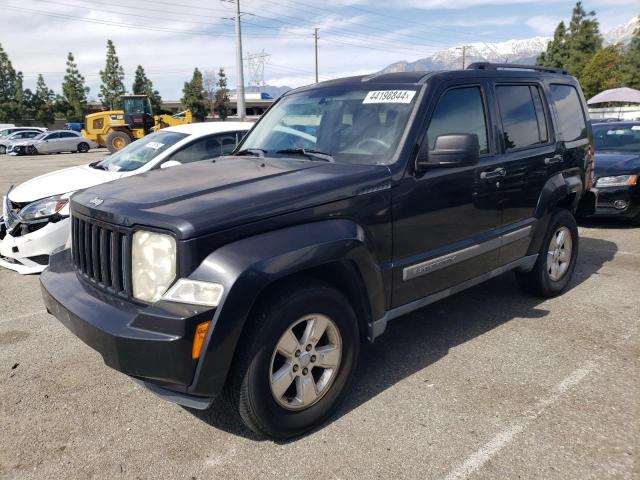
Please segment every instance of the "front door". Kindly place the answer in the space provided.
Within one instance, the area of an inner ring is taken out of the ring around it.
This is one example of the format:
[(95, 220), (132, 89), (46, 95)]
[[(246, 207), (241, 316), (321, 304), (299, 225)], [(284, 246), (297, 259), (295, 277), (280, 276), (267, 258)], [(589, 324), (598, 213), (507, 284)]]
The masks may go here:
[(39, 144), (37, 147), (40, 153), (46, 153), (55, 152), (59, 144), (59, 132), (55, 132), (48, 135)]
[(393, 265), (393, 292), (392, 305), (395, 307), (440, 291), (492, 270), (497, 267), (500, 242), (499, 182), (502, 174), (501, 156), (495, 154), (495, 145), (487, 132), (491, 131), (484, 84), (449, 86), (440, 93), (427, 130), (429, 147), (432, 148), (437, 137), (444, 134), (464, 133), (477, 134), (480, 146), (480, 162), (475, 165), (451, 168), (433, 168), (418, 174), (408, 172), (393, 193), (394, 242)]

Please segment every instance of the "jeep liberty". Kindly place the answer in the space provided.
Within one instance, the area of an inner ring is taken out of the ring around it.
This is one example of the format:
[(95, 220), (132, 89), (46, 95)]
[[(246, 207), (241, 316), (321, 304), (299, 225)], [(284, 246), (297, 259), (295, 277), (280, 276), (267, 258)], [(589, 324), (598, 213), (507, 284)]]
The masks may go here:
[(250, 429), (267, 437), (288, 438), (300, 435), (326, 420), (344, 396), (353, 376), (361, 343), (370, 342), (383, 333), (388, 321), (511, 270), (525, 291), (548, 298), (566, 291), (575, 268), (579, 239), (574, 214), (583, 199), (589, 198), (593, 165), (592, 135), (586, 116), (586, 104), (577, 81), (564, 72), (546, 68), (476, 63), (462, 71), (389, 73), (346, 78), (299, 88), (283, 95), (255, 125), (231, 156), (156, 171), (79, 191), (71, 198), (71, 247), (54, 254), (40, 280), (47, 310), (103, 357), (105, 364), (130, 376), (160, 396), (192, 409), (207, 410), (219, 394)]

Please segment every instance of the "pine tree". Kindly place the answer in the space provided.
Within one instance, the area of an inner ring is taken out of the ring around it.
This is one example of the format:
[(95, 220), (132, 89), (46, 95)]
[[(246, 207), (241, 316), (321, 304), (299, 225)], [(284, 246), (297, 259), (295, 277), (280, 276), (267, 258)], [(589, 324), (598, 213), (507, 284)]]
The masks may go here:
[(153, 112), (156, 114), (162, 113), (162, 99), (158, 91), (154, 89), (152, 81), (147, 77), (143, 67), (139, 64), (135, 73), (134, 82), (132, 86), (132, 93), (138, 95), (146, 95), (149, 97)]
[(66, 118), (69, 122), (83, 122), (86, 114), (87, 100), (87, 95), (89, 92), (89, 88), (85, 86), (85, 79), (80, 73), (75, 62), (72, 52), (69, 52), (67, 57), (66, 66), (66, 71), (62, 86), (62, 96), (57, 97), (57, 110), (64, 114)]
[(553, 39), (548, 43), (546, 51), (541, 53), (537, 60), (538, 65), (557, 68), (563, 68), (567, 60), (568, 54), (567, 36), (566, 27), (562, 20), (558, 25), (555, 30)]
[(203, 77), (198, 68), (195, 68), (191, 82), (185, 82), (183, 90), (183, 96), (181, 101), (185, 108), (191, 110), (193, 117), (199, 121), (203, 121), (206, 119), (207, 111), (206, 104), (203, 93)]
[(43, 76), (40, 73), (38, 76), (36, 90), (33, 101), (35, 109), (35, 119), (46, 126), (48, 126), (55, 122), (55, 96), (53, 91), (46, 86)]
[(16, 104), (16, 98), (18, 94), (18, 77), (7, 54), (0, 43), (0, 122), (6, 122), (15, 120)]
[(595, 11), (586, 12), (582, 6), (581, 1), (578, 1), (573, 10), (572, 17), (570, 22), (567, 42), (568, 50), (568, 56), (564, 66), (566, 70), (574, 76), (579, 77), (585, 65), (588, 61), (602, 45), (602, 37), (599, 32), (599, 25), (595, 15)]
[(217, 83), (218, 89), (216, 93), (215, 107), (215, 111), (220, 118), (224, 121), (227, 119), (231, 112), (228, 87), (226, 75), (223, 68), (221, 67), (218, 73), (218, 81)]
[(611, 45), (597, 51), (585, 65), (580, 76), (580, 84), (587, 99), (606, 89), (621, 87), (623, 85), (621, 67), (623, 58), (619, 45)]
[(105, 69), (100, 71), (100, 76), (102, 81), (99, 96), (104, 106), (111, 110), (119, 108), (120, 98), (126, 91), (123, 83), (124, 77), (124, 72), (123, 68), (120, 64), (113, 42), (110, 40), (107, 41), (107, 51)]
[(621, 71), (621, 77), (623, 85), (631, 88), (640, 89), (640, 26), (635, 31), (629, 47), (622, 60)]

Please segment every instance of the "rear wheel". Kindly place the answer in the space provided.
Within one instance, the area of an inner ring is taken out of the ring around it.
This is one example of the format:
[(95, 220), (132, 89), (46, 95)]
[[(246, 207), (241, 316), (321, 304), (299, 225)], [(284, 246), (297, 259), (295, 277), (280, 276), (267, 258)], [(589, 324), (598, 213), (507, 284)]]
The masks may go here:
[(567, 209), (557, 209), (552, 216), (534, 268), (529, 273), (516, 272), (517, 279), (522, 289), (537, 296), (548, 297), (553, 297), (561, 294), (567, 289), (575, 268), (579, 243), (578, 228), (574, 217)]
[(359, 350), (359, 337), (355, 312), (343, 295), (328, 285), (311, 281), (306, 286), (293, 288), (296, 283), (273, 292), (272, 301), (261, 303), (253, 313), (238, 350), (226, 388), (226, 396), (245, 424), (256, 433), (280, 439), (295, 437), (317, 426), (330, 415), (342, 399), (353, 374)]
[(36, 147), (32, 145), (28, 145), (25, 150), (28, 155), (37, 155), (38, 153), (38, 151)]
[(77, 151), (81, 153), (87, 153), (89, 150), (89, 145), (86, 143), (84, 142), (80, 142), (82, 143), (78, 144)]
[(109, 151), (113, 153), (123, 148), (128, 145), (131, 141), (130, 136), (124, 132), (120, 131), (113, 131), (109, 133), (106, 139), (106, 145)]
[(0, 146), (0, 154), (5, 154), (6, 152), (6, 147), (1, 145)]

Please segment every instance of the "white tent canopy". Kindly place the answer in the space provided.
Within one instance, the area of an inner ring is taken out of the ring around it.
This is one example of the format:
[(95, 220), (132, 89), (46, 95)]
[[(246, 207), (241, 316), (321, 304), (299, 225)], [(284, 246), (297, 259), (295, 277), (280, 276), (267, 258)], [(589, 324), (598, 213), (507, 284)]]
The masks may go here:
[(623, 88), (609, 89), (604, 91), (596, 95), (587, 101), (588, 105), (603, 103), (613, 103), (636, 104), (640, 104), (640, 91), (626, 87), (621, 87)]

